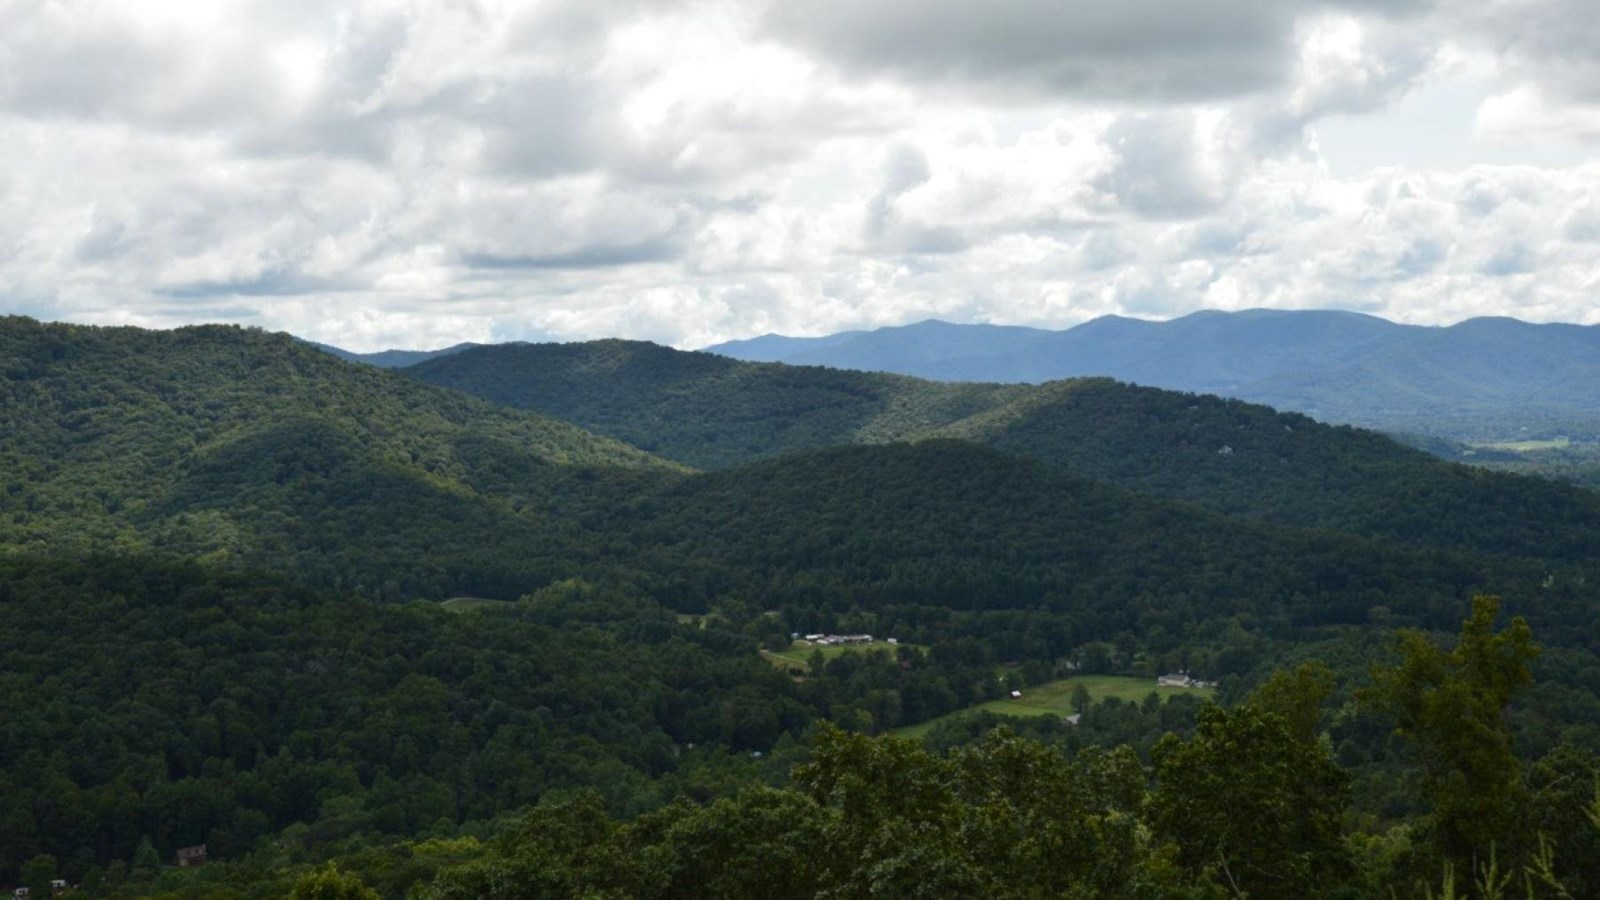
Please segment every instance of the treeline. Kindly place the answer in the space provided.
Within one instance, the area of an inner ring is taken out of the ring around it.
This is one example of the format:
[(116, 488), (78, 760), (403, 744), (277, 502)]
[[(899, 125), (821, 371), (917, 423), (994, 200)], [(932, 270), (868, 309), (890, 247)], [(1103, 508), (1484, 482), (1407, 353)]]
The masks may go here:
[(1378, 668), (1359, 702), (1395, 730), (1406, 746), (1416, 813), (1401, 824), (1351, 819), (1350, 775), (1337, 763), (1323, 728), (1325, 703), (1334, 686), (1328, 670), (1309, 665), (1273, 676), (1233, 709), (1203, 708), (1191, 735), (1166, 735), (1150, 749), (1148, 766), (1128, 748), (1065, 755), (1001, 729), (942, 757), (905, 741), (867, 738), (824, 727), (789, 790), (750, 792), (706, 806), (681, 804), (623, 824), (598, 816), (592, 801), (541, 808), (487, 847), (479, 860), (444, 868), (415, 898), (577, 896), (681, 897), (948, 896), (1025, 897), (1371, 897), (1375, 896), (1580, 897), (1600, 889), (1600, 756), (1564, 747), (1530, 766), (1516, 759), (1503, 711), (1531, 678), (1529, 665), (1540, 651), (1520, 618), (1496, 631), (1497, 601), (1479, 597), (1454, 646), (1446, 650), (1418, 632), (1403, 633), (1395, 664)]
[[(1517, 759), (1502, 711), (1527, 684), (1538, 649), (1520, 618), (1495, 629), (1497, 603), (1482, 597), (1448, 650), (1420, 633), (1403, 633), (1393, 664), (1379, 667), (1357, 702), (1393, 732), (1406, 757), (1408, 815), (1381, 819), (1353, 814), (1351, 775), (1337, 760), (1327, 733), (1327, 701), (1335, 686), (1328, 670), (1311, 665), (1277, 673), (1232, 708), (1204, 706), (1187, 732), (1163, 736), (1144, 755), (1127, 746), (1068, 752), (1002, 728), (939, 752), (903, 739), (869, 737), (822, 724), (787, 786), (751, 786), (709, 802), (682, 798), (636, 816), (616, 816), (599, 795), (582, 792), (545, 803), (496, 829), (354, 850), (328, 868), (274, 873), (273, 888), (304, 896), (459, 898), (627, 897), (631, 898), (996, 897), (1164, 898), (1444, 896), (1490, 898), (1584, 897), (1600, 891), (1600, 757), (1567, 746), (1530, 764)], [(166, 879), (172, 896), (264, 896), (244, 867)]]

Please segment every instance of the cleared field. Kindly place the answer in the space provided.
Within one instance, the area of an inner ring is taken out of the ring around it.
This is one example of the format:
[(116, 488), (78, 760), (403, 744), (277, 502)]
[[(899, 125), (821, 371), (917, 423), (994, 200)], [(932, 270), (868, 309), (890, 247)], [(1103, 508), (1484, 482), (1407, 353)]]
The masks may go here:
[(1164, 700), (1175, 695), (1193, 695), (1208, 699), (1215, 694), (1213, 688), (1194, 688), (1158, 687), (1153, 679), (1103, 675), (1084, 675), (1022, 689), (1022, 697), (992, 700), (921, 723), (896, 729), (893, 733), (899, 736), (919, 738), (936, 725), (944, 720), (978, 711), (1021, 717), (1048, 715), (1066, 717), (1074, 712), (1071, 706), (1074, 689), (1080, 684), (1087, 688), (1092, 702), (1097, 703), (1111, 696), (1126, 702), (1142, 702), (1152, 691)]
[(469, 597), (456, 597), (441, 602), (440, 607), (453, 612), (465, 612), (480, 609), (509, 605), (513, 601), (506, 601), (483, 598)]
[(780, 667), (789, 668), (807, 668), (813, 655), (820, 650), (825, 660), (830, 660), (846, 653), (884, 650), (893, 653), (900, 647), (910, 647), (924, 651), (925, 647), (902, 643), (892, 644), (886, 641), (873, 641), (867, 644), (821, 646), (803, 640), (793, 641), (791, 648), (781, 651), (761, 650), (762, 656)]
[(1495, 450), (1519, 452), (1532, 452), (1537, 451), (1567, 449), (1571, 443), (1569, 439), (1565, 437), (1547, 440), (1534, 440), (1481, 443), (1470, 445), (1479, 448)]

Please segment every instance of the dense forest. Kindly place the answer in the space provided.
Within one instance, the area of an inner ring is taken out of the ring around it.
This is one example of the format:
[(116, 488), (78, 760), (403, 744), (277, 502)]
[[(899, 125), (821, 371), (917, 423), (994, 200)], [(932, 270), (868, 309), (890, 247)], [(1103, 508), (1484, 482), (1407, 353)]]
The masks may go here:
[(1324, 425), (1309, 418), (1237, 401), (1136, 387), (1096, 378), (1027, 385), (946, 384), (884, 374), (746, 362), (636, 342), (602, 341), (578, 344), (506, 345), (473, 348), (400, 370), (416, 379), (569, 421), (700, 469), (725, 468), (783, 454), (830, 447), (946, 437), (983, 444), (1094, 480), (1201, 505), (1231, 515), (1355, 533), (1390, 541), (1518, 555), (1583, 559), (1600, 554), (1600, 497), (1539, 480), (1450, 464), (1367, 430)]
[[(1581, 488), (1451, 465), (1373, 434), (1239, 403), (1089, 380), (1025, 387), (963, 386), (726, 360), (621, 342), (550, 348), (471, 348), (399, 373), (337, 360), (285, 336), (217, 326), (162, 332), (44, 324), (0, 319), (0, 882), (48, 894), (59, 877), (92, 897), (620, 897), (1113, 896), (1146, 897), (1593, 896), (1600, 891), (1600, 643), (1595, 634), (1600, 501)], [(1150, 686), (1124, 697), (1073, 693), (1072, 709), (1024, 718), (995, 713), (997, 701), (1097, 677)], [(428, 368), (469, 363), (503, 395), (459, 383), (479, 397), (419, 382)], [(798, 636), (821, 632), (896, 636), (896, 644), (826, 652)], [(1163, 700), (1154, 678), (1181, 670), (1218, 686)], [(175, 868), (177, 849), (201, 845), (207, 865)]]
[(471, 592), (514, 596), (526, 583), (564, 576), (575, 554), (564, 551), (573, 519), (591, 505), (606, 505), (678, 467), (562, 422), (509, 410), (362, 366), (344, 364), (289, 337), (221, 326), (182, 329), (168, 333), (42, 324), (11, 316), (0, 323), (0, 543), (74, 551), (123, 547), (292, 568), (312, 581), (390, 600)]

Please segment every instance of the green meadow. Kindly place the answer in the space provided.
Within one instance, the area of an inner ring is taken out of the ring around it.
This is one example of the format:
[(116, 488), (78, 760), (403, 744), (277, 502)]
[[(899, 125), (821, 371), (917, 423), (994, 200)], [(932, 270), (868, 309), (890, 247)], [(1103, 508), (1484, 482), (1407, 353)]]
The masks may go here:
[(1153, 692), (1164, 700), (1174, 695), (1187, 694), (1208, 698), (1214, 695), (1214, 688), (1194, 688), (1158, 687), (1154, 679), (1106, 675), (1083, 675), (1021, 689), (1022, 696), (1018, 699), (1009, 697), (983, 702), (959, 711), (918, 724), (896, 729), (893, 733), (899, 736), (920, 738), (941, 721), (976, 711), (986, 711), (1001, 715), (1024, 717), (1047, 715), (1066, 717), (1074, 712), (1071, 705), (1075, 687), (1081, 684), (1088, 690), (1092, 703), (1098, 703), (1111, 696), (1125, 702), (1141, 702)]
[(793, 641), (788, 649), (780, 651), (762, 650), (761, 655), (775, 665), (785, 668), (807, 668), (815, 652), (820, 652), (825, 660), (830, 660), (846, 653), (857, 652), (887, 651), (894, 654), (899, 647), (910, 647), (920, 652), (927, 650), (925, 646), (876, 640), (866, 644), (838, 645), (823, 646), (802, 640)]

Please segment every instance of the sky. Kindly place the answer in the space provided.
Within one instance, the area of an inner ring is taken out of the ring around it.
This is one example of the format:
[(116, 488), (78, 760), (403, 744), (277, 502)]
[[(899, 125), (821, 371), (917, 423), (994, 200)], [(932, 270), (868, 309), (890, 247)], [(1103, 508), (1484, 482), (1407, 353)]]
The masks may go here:
[(50, 320), (157, 327), (226, 320), (363, 350), (440, 347), (462, 341), (644, 339), (686, 348), (766, 333), (812, 335), (937, 319), (1064, 328), (1107, 313), (1161, 319), (1201, 309), (1342, 308), (1415, 324), (1446, 324), (1481, 315), (1600, 324), (1600, 21), (1586, 0), (603, 0), (193, 0), (0, 0), (0, 311)]

